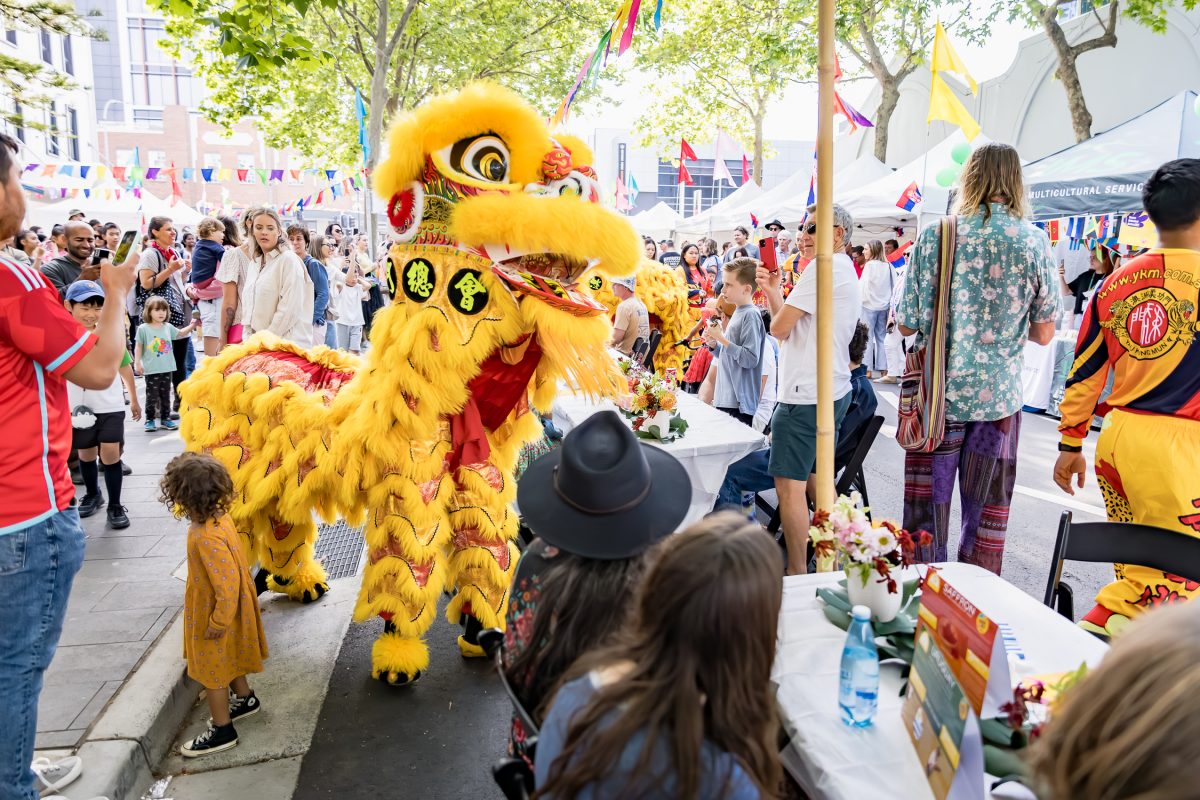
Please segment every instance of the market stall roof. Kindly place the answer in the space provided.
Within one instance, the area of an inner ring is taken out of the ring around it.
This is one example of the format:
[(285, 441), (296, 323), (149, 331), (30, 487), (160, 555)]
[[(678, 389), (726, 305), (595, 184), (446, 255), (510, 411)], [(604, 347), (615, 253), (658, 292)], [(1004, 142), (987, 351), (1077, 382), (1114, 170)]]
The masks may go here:
[(652, 237), (656, 240), (669, 237), (683, 219), (674, 209), (664, 202), (660, 201), (648, 210), (628, 218), (630, 222), (639, 234)]
[(1145, 182), (1160, 164), (1179, 158), (1200, 158), (1200, 109), (1197, 105), (1197, 91), (1184, 91), (1130, 120), (1084, 141), (1026, 165), (1024, 174), (1035, 218), (1045, 219), (1079, 215), (1138, 211), (1142, 207), (1141, 194)]
[(738, 225), (745, 225), (748, 229), (751, 223), (749, 207), (764, 193), (761, 187), (753, 181), (748, 181), (728, 196), (705, 211), (682, 221), (677, 229), (680, 234), (703, 235), (731, 230)]
[(50, 228), (54, 224), (65, 222), (69, 211), (77, 208), (83, 210), (88, 219), (97, 218), (106, 223), (113, 222), (125, 229), (137, 228), (154, 216), (168, 216), (178, 229), (183, 225), (194, 226), (203, 218), (202, 214), (181, 201), (173, 205), (145, 189), (141, 190), (139, 198), (133, 191), (110, 179), (102, 182), (91, 188), (89, 197), (74, 197), (47, 204), (30, 203), (26, 211), (29, 224)]

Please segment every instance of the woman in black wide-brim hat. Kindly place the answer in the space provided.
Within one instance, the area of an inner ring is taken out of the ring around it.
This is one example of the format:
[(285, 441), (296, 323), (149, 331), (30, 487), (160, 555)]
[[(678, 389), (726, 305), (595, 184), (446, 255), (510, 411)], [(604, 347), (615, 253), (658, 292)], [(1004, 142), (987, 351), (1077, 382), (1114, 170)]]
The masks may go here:
[[(608, 642), (624, 621), (652, 546), (675, 531), (687, 513), (691, 498), (691, 482), (683, 466), (667, 452), (640, 441), (614, 411), (595, 414), (566, 435), (561, 446), (529, 465), (518, 486), (518, 504), (526, 524), (536, 536), (516, 567), (507, 614), (503, 659), (508, 678), (526, 709), (540, 725), (552, 688), (581, 654)], [(525, 757), (526, 730), (514, 715), (511, 742), (512, 753)]]

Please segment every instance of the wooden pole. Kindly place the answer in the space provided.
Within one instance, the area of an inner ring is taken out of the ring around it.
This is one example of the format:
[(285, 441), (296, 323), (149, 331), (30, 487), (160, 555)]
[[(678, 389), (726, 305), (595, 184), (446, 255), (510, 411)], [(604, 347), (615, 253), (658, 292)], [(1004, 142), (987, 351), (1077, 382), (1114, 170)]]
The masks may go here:
[[(834, 414), (832, 390), (833, 374), (833, 278), (832, 274), (833, 228), (833, 123), (835, 66), (834, 35), (834, 14), (835, 0), (819, 0), (818, 38), (819, 46), (818, 75), (819, 92), (818, 111), (816, 209), (817, 329), (817, 427), (816, 504), (818, 509), (830, 510), (835, 502), (834, 475)], [(830, 564), (818, 564), (818, 570), (830, 570)]]

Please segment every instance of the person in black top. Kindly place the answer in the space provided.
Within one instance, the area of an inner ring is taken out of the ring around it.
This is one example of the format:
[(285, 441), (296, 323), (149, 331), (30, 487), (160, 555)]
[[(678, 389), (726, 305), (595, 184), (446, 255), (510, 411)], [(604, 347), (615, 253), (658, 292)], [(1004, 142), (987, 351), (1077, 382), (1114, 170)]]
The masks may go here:
[(669, 239), (662, 241), (662, 251), (658, 258), (659, 262), (671, 268), (679, 268), (681, 255), (675, 248), (674, 242)]
[(1090, 261), (1091, 269), (1080, 274), (1068, 283), (1065, 278), (1065, 266), (1060, 264), (1058, 271), (1060, 288), (1063, 297), (1074, 297), (1074, 313), (1078, 318), (1083, 312), (1084, 306), (1093, 291), (1115, 268), (1113, 252), (1098, 243), (1092, 250)]

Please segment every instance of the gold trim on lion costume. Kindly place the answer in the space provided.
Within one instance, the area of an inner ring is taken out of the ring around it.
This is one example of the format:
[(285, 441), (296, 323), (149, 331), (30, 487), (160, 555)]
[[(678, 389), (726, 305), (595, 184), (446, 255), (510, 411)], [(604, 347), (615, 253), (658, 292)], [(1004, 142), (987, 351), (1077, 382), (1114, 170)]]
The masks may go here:
[[(516, 557), (513, 471), (521, 447), (542, 433), (534, 408), (549, 412), (560, 378), (594, 395), (614, 395), (621, 381), (604, 346), (612, 334), (605, 308), (575, 286), (583, 279), (629, 275), (637, 266), (642, 244), (627, 222), (599, 205), (600, 192), (587, 147), (575, 138), (551, 135), (543, 119), (522, 98), (492, 83), (475, 83), (459, 92), (438, 97), (400, 118), (390, 132), (389, 155), (372, 176), (375, 190), (386, 199), (395, 237), (388, 258), (388, 289), (395, 302), (375, 316), (367, 355), (361, 358), (318, 346), (306, 352), (263, 333), (208, 360), (183, 387), (183, 435), (190, 448), (210, 450), (231, 470), (239, 497), (231, 510), (250, 552), (273, 574), (271, 586), (299, 600), (317, 599), (326, 589), (324, 572), (312, 553), (317, 531), (313, 515), (365, 525), (368, 556), (354, 615), (359, 622), (377, 614), (388, 621), (372, 652), (373, 675), (394, 684), (408, 684), (428, 668), (429, 654), (422, 637), (432, 622), (444, 588), (454, 591), (446, 612), (451, 622), (468, 621), (467, 630), (502, 626)], [(458, 639), (464, 655), (482, 654), (469, 636)]]

